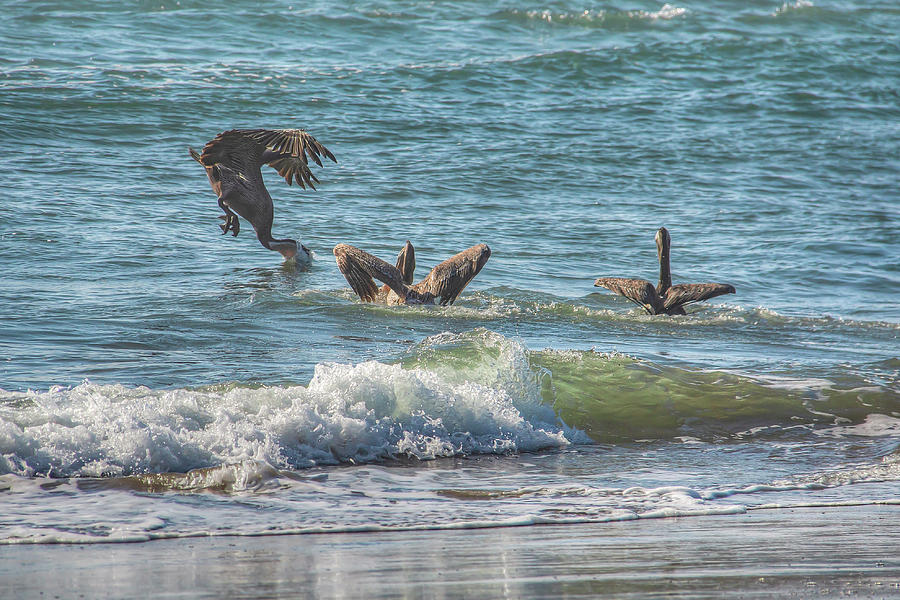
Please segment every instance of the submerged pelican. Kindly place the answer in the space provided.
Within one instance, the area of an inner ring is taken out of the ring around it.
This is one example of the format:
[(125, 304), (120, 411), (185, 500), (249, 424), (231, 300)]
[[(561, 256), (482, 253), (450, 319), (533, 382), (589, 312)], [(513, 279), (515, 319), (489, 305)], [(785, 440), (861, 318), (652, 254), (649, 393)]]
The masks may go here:
[(606, 288), (629, 299), (642, 307), (649, 314), (685, 315), (684, 305), (705, 300), (727, 293), (735, 293), (735, 288), (727, 284), (713, 283), (672, 285), (669, 260), (669, 254), (671, 242), (668, 231), (662, 226), (655, 236), (660, 266), (659, 283), (655, 289), (647, 280), (623, 278), (598, 278), (593, 285)]
[(314, 190), (318, 180), (309, 168), (307, 156), (322, 167), (321, 156), (337, 162), (333, 154), (308, 133), (301, 129), (268, 130), (262, 129), (236, 129), (221, 133), (205, 145), (201, 154), (189, 147), (190, 155), (205, 168), (212, 188), (218, 197), (218, 202), (225, 214), (218, 217), (225, 221), (220, 226), (225, 234), (231, 230), (236, 237), (240, 230), (238, 215), (251, 223), (261, 244), (268, 249), (279, 252), (286, 259), (293, 259), (299, 255), (302, 260), (309, 259), (309, 249), (292, 239), (276, 239), (271, 236), (274, 211), (272, 199), (264, 184), (260, 166), (266, 164), (271, 166), (291, 185), (294, 180), (304, 189), (308, 186)]
[[(441, 306), (452, 304), (467, 285), (478, 273), (490, 257), (491, 252), (488, 246), (482, 243), (461, 252), (437, 265), (421, 282), (413, 284), (415, 265), (415, 253), (412, 245), (408, 240), (398, 256), (396, 267), (358, 248), (345, 244), (338, 244), (333, 251), (340, 270), (356, 294), (365, 302), (384, 302), (388, 304), (433, 304), (437, 297)], [(385, 284), (379, 291), (373, 279), (377, 279)]]

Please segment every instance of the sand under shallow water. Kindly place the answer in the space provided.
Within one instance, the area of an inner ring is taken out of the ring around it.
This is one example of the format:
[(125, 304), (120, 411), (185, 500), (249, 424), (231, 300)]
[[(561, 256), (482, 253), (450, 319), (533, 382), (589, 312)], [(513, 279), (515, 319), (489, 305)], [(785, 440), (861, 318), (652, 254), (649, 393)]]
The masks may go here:
[(132, 544), (0, 546), (0, 579), (9, 598), (353, 598), (562, 598), (618, 597), (623, 598), (789, 598), (892, 598), (900, 594), (900, 508), (892, 504), (788, 509), (753, 510), (743, 514), (567, 526), (539, 526), (456, 531), (432, 531), (179, 539)]

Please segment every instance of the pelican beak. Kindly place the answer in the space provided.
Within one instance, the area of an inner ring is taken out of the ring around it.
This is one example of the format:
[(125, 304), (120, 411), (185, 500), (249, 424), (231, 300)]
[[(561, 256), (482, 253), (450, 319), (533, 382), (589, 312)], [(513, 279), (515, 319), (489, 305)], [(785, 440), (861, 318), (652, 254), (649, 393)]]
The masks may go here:
[(282, 248), (278, 250), (286, 261), (293, 260), (296, 258), (297, 252), (297, 248)]
[(659, 255), (667, 254), (670, 243), (670, 237), (668, 232), (665, 227), (660, 227), (655, 235), (655, 239), (658, 250)]

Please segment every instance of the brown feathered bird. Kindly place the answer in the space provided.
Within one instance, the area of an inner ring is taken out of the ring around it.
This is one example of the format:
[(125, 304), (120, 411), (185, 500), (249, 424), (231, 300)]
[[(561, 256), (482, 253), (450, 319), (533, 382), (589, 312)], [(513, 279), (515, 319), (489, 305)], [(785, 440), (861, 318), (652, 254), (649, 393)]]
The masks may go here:
[[(365, 302), (384, 302), (388, 304), (434, 304), (436, 298), (442, 307), (453, 303), (467, 285), (478, 273), (490, 257), (491, 251), (486, 244), (481, 243), (455, 255), (439, 264), (419, 283), (413, 284), (415, 265), (415, 253), (412, 245), (408, 240), (398, 256), (396, 267), (358, 248), (345, 244), (338, 244), (333, 251), (339, 268), (356, 294)], [(376, 286), (375, 278), (385, 284), (381, 289)]]
[(657, 246), (660, 269), (659, 283), (655, 289), (649, 281), (638, 279), (608, 277), (596, 279), (594, 286), (604, 287), (640, 305), (648, 314), (655, 315), (661, 314), (682, 315), (686, 314), (683, 307), (688, 304), (705, 300), (727, 293), (735, 293), (735, 289), (732, 285), (717, 283), (687, 284), (672, 285), (671, 280), (669, 254), (671, 242), (670, 236), (665, 227), (660, 227), (655, 237)]
[(221, 226), (223, 235), (231, 231), (235, 237), (240, 231), (239, 216), (251, 223), (261, 244), (267, 249), (279, 252), (286, 259), (309, 259), (309, 249), (292, 239), (276, 239), (271, 235), (274, 212), (273, 201), (264, 184), (260, 167), (267, 165), (275, 169), (290, 185), (295, 181), (303, 188), (309, 187), (314, 190), (318, 180), (309, 168), (308, 159), (321, 166), (323, 156), (337, 163), (333, 154), (303, 129), (268, 130), (264, 129), (235, 129), (221, 133), (205, 145), (201, 154), (189, 147), (190, 155), (205, 168), (211, 187), (218, 197), (218, 203), (224, 212), (219, 218), (225, 220)]

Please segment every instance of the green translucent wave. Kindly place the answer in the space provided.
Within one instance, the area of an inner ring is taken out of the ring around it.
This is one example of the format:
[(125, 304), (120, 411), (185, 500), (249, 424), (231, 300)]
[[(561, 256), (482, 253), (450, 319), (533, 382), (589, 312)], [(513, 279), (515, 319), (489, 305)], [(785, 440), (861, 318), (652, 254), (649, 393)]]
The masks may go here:
[[(465, 333), (434, 336), (413, 349), (403, 361), (406, 368), (424, 368), (436, 371), (449, 381), (473, 381), (520, 395), (539, 395), (543, 403), (551, 405), (566, 424), (581, 429), (598, 442), (618, 443), (641, 440), (693, 437), (709, 441), (750, 437), (822, 434), (824, 430), (837, 435), (860, 435), (859, 425), (875, 414), (900, 419), (900, 383), (896, 377), (898, 362), (895, 358), (869, 367), (865, 376), (853, 367), (837, 367), (827, 373), (787, 373), (761, 375), (693, 369), (688, 366), (661, 365), (620, 354), (591, 351), (527, 350), (522, 344), (485, 329), (479, 329)], [(865, 435), (879, 435), (878, 431), (865, 430)]]

